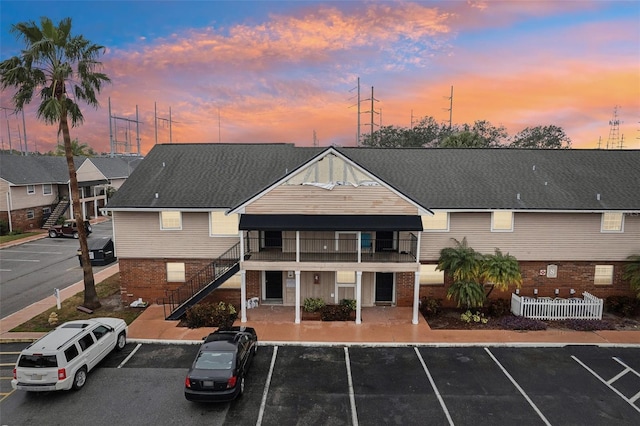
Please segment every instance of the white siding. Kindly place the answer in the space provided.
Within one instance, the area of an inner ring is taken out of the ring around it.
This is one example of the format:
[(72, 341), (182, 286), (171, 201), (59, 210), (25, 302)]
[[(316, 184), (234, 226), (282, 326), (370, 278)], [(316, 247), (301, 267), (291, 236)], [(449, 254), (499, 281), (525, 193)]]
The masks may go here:
[(239, 241), (237, 237), (209, 237), (208, 213), (182, 213), (182, 230), (160, 230), (159, 212), (114, 212), (113, 218), (114, 222), (116, 251), (119, 258), (157, 258), (161, 257), (180, 258), (216, 258), (225, 252)]
[(433, 260), (438, 258), (440, 249), (454, 246), (453, 237), (459, 241), (466, 237), (469, 246), (482, 253), (493, 253), (496, 247), (504, 253), (508, 252), (520, 261), (535, 260), (595, 261), (599, 260), (622, 261), (629, 255), (640, 252), (640, 216), (626, 214), (625, 219), (624, 233), (600, 233), (601, 213), (534, 213), (514, 212), (514, 231), (509, 233), (491, 232), (491, 213), (486, 213), (451, 213), (450, 232), (435, 233), (431, 232), (422, 234), (421, 247), (421, 260)]

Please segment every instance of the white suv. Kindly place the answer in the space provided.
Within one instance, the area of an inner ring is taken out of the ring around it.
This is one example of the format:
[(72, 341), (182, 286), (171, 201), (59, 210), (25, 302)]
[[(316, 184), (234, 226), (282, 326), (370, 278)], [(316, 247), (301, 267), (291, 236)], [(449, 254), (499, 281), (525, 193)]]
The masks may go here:
[(13, 378), (11, 382), (13, 389), (32, 391), (77, 390), (83, 387), (86, 381), (87, 375), (104, 357), (114, 349), (120, 350), (124, 348), (126, 344), (127, 325), (124, 320), (116, 318), (96, 318), (66, 322), (59, 326), (23, 350), (18, 358), (13, 373)]

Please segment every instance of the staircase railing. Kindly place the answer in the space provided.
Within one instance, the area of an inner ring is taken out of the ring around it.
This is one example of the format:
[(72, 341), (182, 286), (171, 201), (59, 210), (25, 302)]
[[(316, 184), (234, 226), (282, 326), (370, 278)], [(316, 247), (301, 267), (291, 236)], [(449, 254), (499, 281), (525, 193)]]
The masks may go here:
[(42, 229), (47, 229), (56, 224), (58, 220), (64, 213), (68, 208), (70, 204), (70, 200), (61, 200), (56, 206), (42, 226)]
[[(163, 300), (164, 312), (167, 319), (173, 316), (176, 311), (183, 310), (195, 303), (194, 299), (219, 279), (224, 278), (220, 284), (230, 277), (223, 277), (235, 266), (239, 264), (240, 256), (240, 243), (238, 243), (208, 265), (189, 278), (183, 285), (176, 289), (167, 291), (167, 295)], [(177, 316), (181, 317), (183, 313)]]

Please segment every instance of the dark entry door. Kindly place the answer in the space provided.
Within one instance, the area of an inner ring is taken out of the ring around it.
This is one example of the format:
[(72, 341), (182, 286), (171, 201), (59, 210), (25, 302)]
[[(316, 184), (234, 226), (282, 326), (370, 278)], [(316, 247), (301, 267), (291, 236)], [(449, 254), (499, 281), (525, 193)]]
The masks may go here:
[(394, 284), (393, 286), (394, 273), (388, 273), (376, 272), (376, 280), (375, 299), (376, 303), (389, 303), (393, 302), (393, 292)]
[(376, 242), (375, 246), (376, 252), (389, 251), (393, 250), (394, 244), (394, 231), (376, 231)]
[(282, 271), (265, 271), (265, 299), (270, 300), (283, 300), (283, 275)]

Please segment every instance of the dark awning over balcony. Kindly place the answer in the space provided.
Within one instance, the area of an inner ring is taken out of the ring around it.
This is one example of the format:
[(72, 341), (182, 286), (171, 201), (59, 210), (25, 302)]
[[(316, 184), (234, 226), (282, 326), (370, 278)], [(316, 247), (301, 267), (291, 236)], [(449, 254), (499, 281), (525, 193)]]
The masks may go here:
[(296, 230), (303, 231), (423, 231), (422, 222), (420, 216), (389, 215), (275, 215), (267, 214), (263, 215), (243, 214), (240, 219), (239, 230), (245, 230), (292, 231)]

